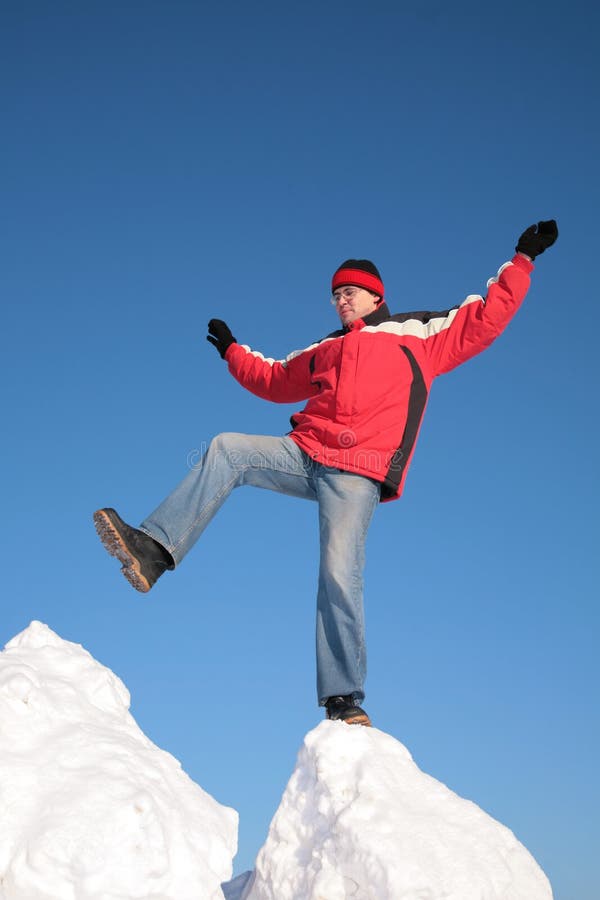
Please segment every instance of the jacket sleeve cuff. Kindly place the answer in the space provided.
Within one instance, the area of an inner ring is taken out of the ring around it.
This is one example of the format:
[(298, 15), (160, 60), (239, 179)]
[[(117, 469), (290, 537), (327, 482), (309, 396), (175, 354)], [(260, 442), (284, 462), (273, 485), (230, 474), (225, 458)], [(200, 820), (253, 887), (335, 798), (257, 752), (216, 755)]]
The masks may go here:
[(528, 259), (520, 253), (516, 253), (512, 258), (511, 262), (529, 274), (534, 268), (533, 262)]
[(234, 343), (230, 344), (225, 353), (224, 357), (225, 361), (229, 362), (232, 349), (234, 347), (238, 346), (236, 342), (232, 342)]

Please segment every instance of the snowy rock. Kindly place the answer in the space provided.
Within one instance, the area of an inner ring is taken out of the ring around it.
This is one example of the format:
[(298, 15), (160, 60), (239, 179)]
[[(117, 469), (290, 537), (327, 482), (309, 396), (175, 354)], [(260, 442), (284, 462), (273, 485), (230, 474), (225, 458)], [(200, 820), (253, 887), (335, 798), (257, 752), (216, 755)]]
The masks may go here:
[(176, 759), (153, 744), (138, 727), (129, 711), (129, 693), (121, 681), (79, 645), (65, 641), (39, 621), (34, 623), (7, 644), (0, 656), (0, 900), (183, 900), (210, 900), (224, 897), (219, 884), (230, 878), (237, 839), (237, 812), (218, 804), (186, 775)]
[(403, 745), (388, 735), (375, 729), (325, 721), (306, 736), (293, 773), (270, 828), (268, 838), (258, 857), (255, 874), (243, 896), (248, 900), (459, 900), (552, 900), (550, 883), (536, 862), (510, 831), (471, 802), (458, 797), (444, 785), (420, 771)]

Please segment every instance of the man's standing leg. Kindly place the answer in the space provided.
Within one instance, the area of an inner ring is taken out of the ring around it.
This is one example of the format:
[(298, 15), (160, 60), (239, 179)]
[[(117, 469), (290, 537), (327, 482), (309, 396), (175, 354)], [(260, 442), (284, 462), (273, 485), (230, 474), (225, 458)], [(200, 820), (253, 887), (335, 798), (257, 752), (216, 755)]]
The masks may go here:
[[(319, 506), (320, 544), (320, 562), (318, 592), (316, 640), (317, 646), (317, 686), (319, 703), (324, 706), (329, 698), (350, 698), (357, 707), (364, 698), (364, 683), (366, 672), (366, 656), (363, 599), (363, 572), (365, 561), (365, 544), (368, 528), (374, 511), (380, 500), (380, 485), (371, 479), (356, 474), (321, 466), (315, 472), (315, 484)], [(328, 704), (328, 715), (335, 718), (342, 717), (331, 711)]]

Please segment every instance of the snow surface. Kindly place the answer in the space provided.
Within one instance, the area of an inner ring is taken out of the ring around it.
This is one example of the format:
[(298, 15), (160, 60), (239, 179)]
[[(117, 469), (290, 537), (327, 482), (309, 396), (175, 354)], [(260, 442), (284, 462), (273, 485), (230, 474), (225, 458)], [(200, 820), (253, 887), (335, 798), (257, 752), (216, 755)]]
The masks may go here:
[(152, 744), (129, 715), (129, 694), (122, 682), (79, 645), (63, 640), (45, 625), (35, 621), (0, 653), (0, 900), (306, 900), (551, 900), (552, 892), (546, 876), (511, 832), (477, 807), (418, 769), (404, 745), (379, 730), (324, 721), (306, 736), (294, 770), (254, 870), (230, 880), (237, 833), (237, 812), (221, 805), (190, 780), (173, 757)]
[(40, 622), (35, 622), (11, 641), (0, 655), (0, 900), (206, 900), (223, 897), (220, 883), (230, 878), (237, 841), (237, 812), (218, 804), (183, 772), (176, 758), (158, 748), (142, 733), (129, 712), (130, 695), (121, 681), (79, 645), (65, 641)]
[(379, 730), (325, 721), (306, 736), (296, 766), (271, 825), (267, 841), (258, 856), (253, 881), (243, 895), (244, 900), (456, 900), (552, 900), (549, 881), (529, 853), (508, 829), (470, 802), (459, 797), (442, 784), (419, 770), (405, 746)]

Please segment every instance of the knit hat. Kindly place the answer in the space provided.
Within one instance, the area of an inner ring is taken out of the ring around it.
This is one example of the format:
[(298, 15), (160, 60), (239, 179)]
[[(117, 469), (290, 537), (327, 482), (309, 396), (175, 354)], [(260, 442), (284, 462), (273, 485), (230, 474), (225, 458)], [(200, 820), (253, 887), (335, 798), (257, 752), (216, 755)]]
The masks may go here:
[(338, 267), (333, 276), (332, 281), (332, 291), (343, 285), (352, 285), (360, 287), (373, 292), (383, 298), (384, 294), (384, 286), (379, 272), (377, 268), (370, 260), (362, 259), (348, 259)]

